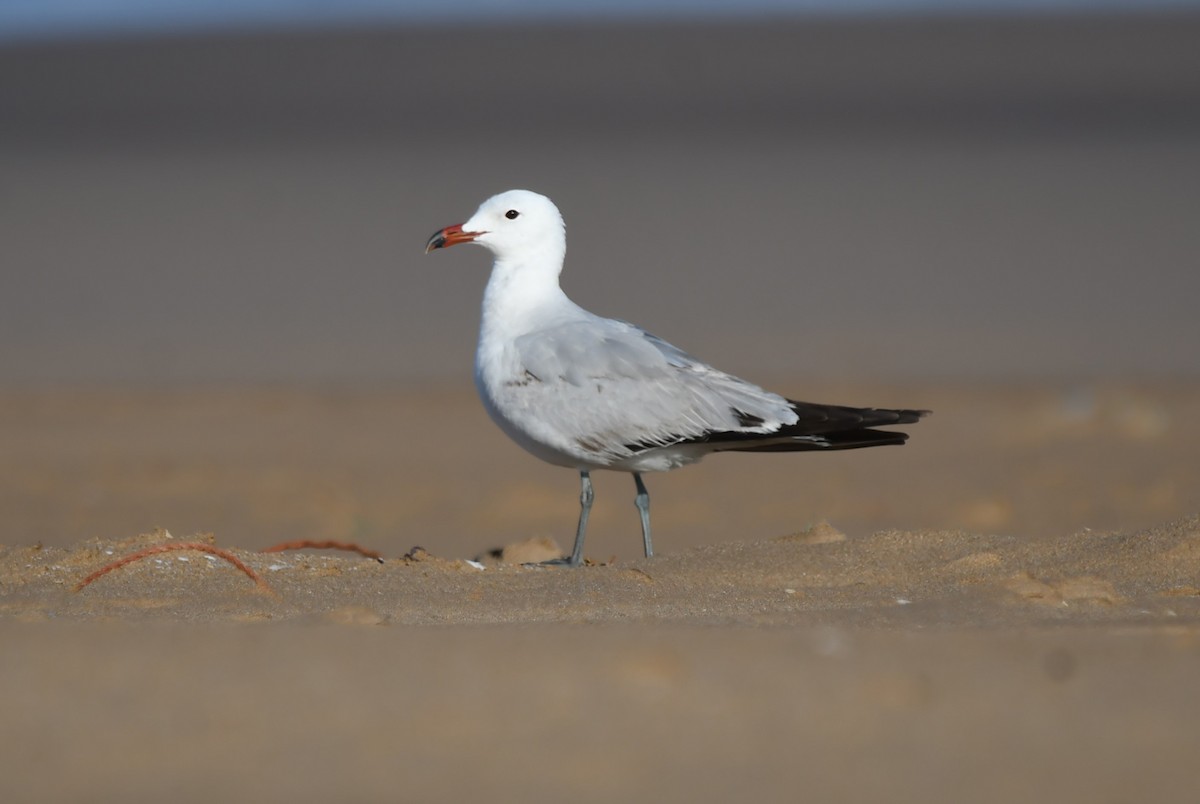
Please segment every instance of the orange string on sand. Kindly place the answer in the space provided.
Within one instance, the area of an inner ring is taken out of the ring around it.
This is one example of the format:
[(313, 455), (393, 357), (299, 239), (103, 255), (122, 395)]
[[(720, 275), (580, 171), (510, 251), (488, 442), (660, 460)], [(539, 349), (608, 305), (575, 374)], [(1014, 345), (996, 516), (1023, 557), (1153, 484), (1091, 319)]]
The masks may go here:
[(355, 543), (334, 541), (295, 540), (278, 544), (263, 549), (259, 552), (265, 553), (280, 552), (288, 550), (307, 549), (334, 549), (354, 552), (381, 562), (384, 561), (380, 553), (361, 546)]
[(193, 550), (213, 555), (230, 563), (253, 580), (260, 590), (273, 594), (273, 590), (258, 574), (229, 551), (203, 542), (185, 542), (179, 543), (171, 542), (143, 548), (110, 563), (91, 573), (75, 586), (75, 592), (80, 591), (97, 579), (110, 572), (133, 562), (154, 554), (185, 550)]

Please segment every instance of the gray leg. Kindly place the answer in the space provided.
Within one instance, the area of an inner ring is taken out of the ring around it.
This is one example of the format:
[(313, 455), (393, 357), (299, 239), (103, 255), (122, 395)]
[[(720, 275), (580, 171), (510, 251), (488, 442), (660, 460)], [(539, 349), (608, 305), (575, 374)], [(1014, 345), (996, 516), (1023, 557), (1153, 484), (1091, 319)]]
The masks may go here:
[(541, 562), (546, 565), (568, 566), (577, 567), (583, 562), (583, 549), (588, 519), (593, 500), (594, 494), (589, 472), (580, 471), (581, 491), (580, 500), (581, 508), (574, 547), (570, 557)]
[(638, 493), (635, 499), (635, 504), (640, 514), (645, 553), (646, 557), (653, 557), (649, 510), (649, 495), (640, 474), (635, 472), (633, 475)]
[(581, 491), (580, 500), (581, 508), (574, 547), (569, 560), (569, 566), (579, 566), (582, 562), (587, 523), (594, 496), (590, 475), (588, 471), (580, 471)]

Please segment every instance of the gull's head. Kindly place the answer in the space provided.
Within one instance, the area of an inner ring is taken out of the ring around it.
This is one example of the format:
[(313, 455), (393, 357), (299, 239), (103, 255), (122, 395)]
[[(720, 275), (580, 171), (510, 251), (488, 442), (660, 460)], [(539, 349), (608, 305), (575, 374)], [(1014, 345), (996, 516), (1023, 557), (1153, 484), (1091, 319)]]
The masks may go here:
[(527, 190), (511, 190), (489, 198), (466, 222), (439, 230), (427, 241), (426, 252), (461, 243), (474, 243), (484, 246), (494, 253), (499, 261), (518, 260), (556, 256), (560, 263), (565, 250), (565, 227), (561, 214), (549, 198)]

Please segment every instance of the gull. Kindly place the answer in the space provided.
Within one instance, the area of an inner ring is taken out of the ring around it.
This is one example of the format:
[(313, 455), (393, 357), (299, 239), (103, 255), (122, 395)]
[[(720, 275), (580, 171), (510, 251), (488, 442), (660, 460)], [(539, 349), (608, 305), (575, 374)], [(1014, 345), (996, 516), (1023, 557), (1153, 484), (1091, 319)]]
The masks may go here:
[(468, 242), (486, 247), (495, 257), (484, 295), (475, 364), (475, 386), (490, 418), (518, 445), (546, 462), (578, 471), (581, 479), (580, 512), (572, 555), (544, 563), (576, 567), (581, 564), (588, 518), (594, 495), (589, 472), (602, 469), (632, 473), (646, 557), (653, 556), (648, 493), (641, 474), (671, 470), (697, 461), (714, 451), (763, 452), (823, 451), (904, 444), (907, 434), (874, 427), (914, 423), (929, 412), (922, 410), (859, 408), (794, 401), (715, 368), (635, 325), (591, 313), (571, 301), (558, 284), (566, 251), (565, 222), (550, 198), (527, 190), (511, 190), (487, 199), (467, 222), (442, 228), (428, 240), (425, 252)]

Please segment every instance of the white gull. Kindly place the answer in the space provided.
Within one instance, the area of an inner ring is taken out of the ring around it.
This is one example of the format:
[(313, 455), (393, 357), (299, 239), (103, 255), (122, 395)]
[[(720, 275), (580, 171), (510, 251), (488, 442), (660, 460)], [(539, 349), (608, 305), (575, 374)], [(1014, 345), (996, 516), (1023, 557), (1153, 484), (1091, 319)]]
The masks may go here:
[(512, 440), (540, 459), (581, 473), (581, 511), (572, 555), (549, 563), (577, 566), (582, 562), (587, 520), (593, 498), (590, 470), (603, 469), (633, 473), (646, 557), (653, 555), (649, 515), (649, 497), (640, 473), (672, 470), (719, 451), (770, 452), (848, 449), (904, 443), (908, 435), (872, 427), (914, 423), (928, 411), (844, 407), (793, 401), (710, 366), (634, 325), (590, 313), (572, 302), (558, 285), (566, 250), (565, 225), (557, 207), (547, 197), (525, 190), (512, 190), (487, 199), (467, 222), (441, 229), (428, 240), (426, 252), (461, 243), (476, 243), (489, 249), (496, 257), (484, 295), (475, 367), (475, 385), (489, 415)]

